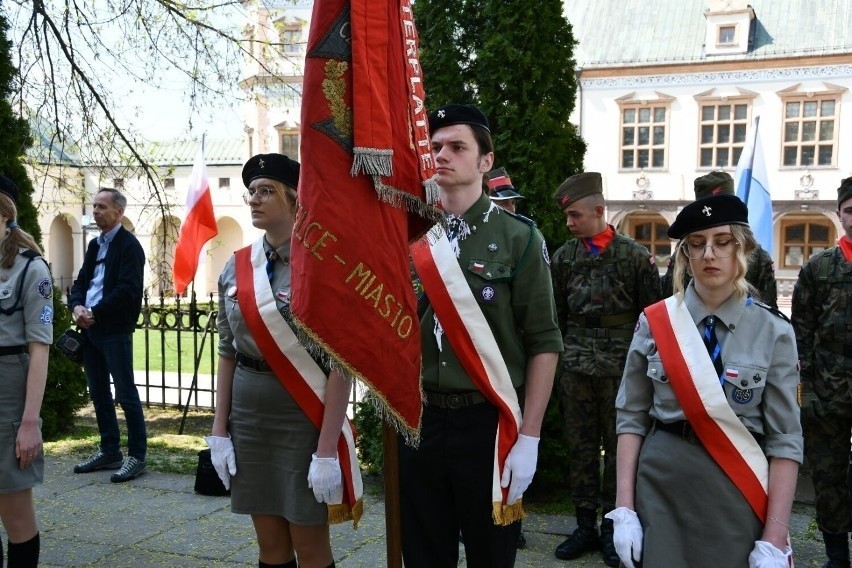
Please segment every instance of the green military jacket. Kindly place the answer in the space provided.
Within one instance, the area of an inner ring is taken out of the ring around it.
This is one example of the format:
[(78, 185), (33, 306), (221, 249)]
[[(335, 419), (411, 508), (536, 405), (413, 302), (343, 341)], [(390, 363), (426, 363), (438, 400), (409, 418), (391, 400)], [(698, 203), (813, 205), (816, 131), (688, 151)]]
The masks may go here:
[[(557, 324), (548, 265), (549, 259), (543, 237), (533, 224), (494, 205), (484, 193), (462, 217), (465, 228), (458, 240), (459, 262), (468, 285), (491, 328), (509, 371), (513, 385), (517, 388), (524, 384), (527, 360), (531, 355), (548, 352), (561, 353), (562, 342)], [(425, 390), (441, 392), (463, 392), (477, 389), (464, 370), (429, 304), (421, 318), (423, 365), (423, 385)]]
[[(774, 272), (774, 263), (768, 252), (760, 246), (749, 256), (746, 279), (756, 290), (759, 301), (777, 309), (777, 285)], [(666, 274), (661, 279), (663, 298), (673, 295), (674, 256), (670, 258)], [(685, 271), (684, 276), (684, 290), (688, 284), (691, 278)]]
[(564, 339), (563, 366), (565, 371), (600, 376), (621, 376), (627, 352), (638, 316), (645, 307), (661, 299), (659, 274), (652, 256), (646, 248), (627, 236), (616, 234), (610, 244), (597, 256), (588, 251), (579, 238), (569, 241), (555, 252), (551, 267), (558, 323)]
[(792, 299), (792, 322), (795, 330), (801, 366), (801, 379), (803, 388), (813, 390), (825, 404), (852, 404), (852, 263), (846, 261), (838, 245), (812, 256), (801, 268)]

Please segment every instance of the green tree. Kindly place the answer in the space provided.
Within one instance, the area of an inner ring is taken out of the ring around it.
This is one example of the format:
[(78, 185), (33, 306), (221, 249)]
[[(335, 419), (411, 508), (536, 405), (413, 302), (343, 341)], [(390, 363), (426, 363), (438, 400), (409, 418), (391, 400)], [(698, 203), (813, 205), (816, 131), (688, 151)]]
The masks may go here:
[[(37, 218), (37, 211), (32, 202), (33, 187), (22, 162), (25, 152), (32, 143), (28, 122), (15, 115), (9, 101), (13, 87), (19, 76), (10, 56), (11, 44), (8, 39), (8, 23), (0, 12), (0, 172), (14, 181), (19, 189), (17, 204), (19, 225), (41, 243), (41, 233)], [(73, 426), (75, 412), (86, 403), (86, 379), (80, 366), (70, 362), (52, 346), (48, 366), (48, 376), (41, 413), (43, 421), (42, 428), (44, 437), (48, 439), (69, 431)], [(54, 288), (54, 338), (70, 325), (70, 316), (61, 301), (61, 292)]]
[(33, 188), (22, 162), (22, 157), (32, 143), (27, 122), (15, 114), (9, 101), (18, 77), (18, 73), (11, 60), (11, 45), (8, 39), (9, 26), (5, 17), (0, 12), (0, 172), (14, 181), (20, 190), (17, 206), (19, 224), (40, 243), (41, 233), (37, 220), (37, 212), (31, 200)]
[(415, 14), (421, 41), (421, 59), (429, 109), (449, 102), (474, 103), (488, 116), (495, 144), (496, 166), (505, 166), (515, 186), (527, 197), (522, 206), (524, 213), (534, 219), (552, 248), (559, 246), (568, 237), (563, 217), (550, 197), (566, 177), (582, 171), (585, 143), (568, 119), (574, 107), (577, 86), (573, 53), (575, 43), (570, 25), (562, 13), (563, 5), (560, 0), (533, 2), (522, 0), (418, 0), (415, 4)]

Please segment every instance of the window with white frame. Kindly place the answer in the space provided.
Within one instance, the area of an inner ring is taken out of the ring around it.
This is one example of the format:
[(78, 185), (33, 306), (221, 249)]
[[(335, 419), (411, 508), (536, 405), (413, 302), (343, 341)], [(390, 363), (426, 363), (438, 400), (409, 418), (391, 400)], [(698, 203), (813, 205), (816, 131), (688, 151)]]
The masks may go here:
[(815, 253), (820, 252), (833, 245), (836, 239), (834, 226), (832, 222), (823, 216), (812, 215), (804, 217), (782, 218), (780, 230), (781, 242), (781, 269), (798, 269)]
[(722, 46), (727, 45), (732, 45), (736, 43), (736, 25), (723, 25), (718, 28), (718, 39), (717, 43)]
[(219, 178), (218, 179), (218, 187), (225, 190), (230, 189), (230, 178), (228, 177), (221, 177)]
[(664, 104), (655, 104), (647, 106), (629, 105), (621, 106), (620, 166), (622, 170), (663, 170), (667, 167), (666, 156), (668, 105)]
[(836, 165), (837, 125), (839, 98), (834, 94), (826, 96), (804, 97), (784, 100), (782, 156), (782, 165), (788, 167), (813, 167), (820, 166), (831, 167)]
[(170, 177), (171, 178), (166, 178), (164, 181), (164, 188), (167, 189), (174, 189), (175, 185), (175, 179)]
[(700, 108), (699, 143), (699, 167), (711, 169), (736, 167), (745, 142), (749, 116), (749, 104), (745, 102), (715, 102), (701, 104)]

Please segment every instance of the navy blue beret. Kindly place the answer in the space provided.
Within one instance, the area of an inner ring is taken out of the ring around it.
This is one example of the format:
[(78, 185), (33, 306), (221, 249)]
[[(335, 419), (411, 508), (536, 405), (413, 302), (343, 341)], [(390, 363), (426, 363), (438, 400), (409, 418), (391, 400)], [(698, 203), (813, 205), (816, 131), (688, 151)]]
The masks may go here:
[(742, 200), (734, 195), (717, 195), (697, 200), (685, 206), (678, 214), (674, 222), (669, 228), (667, 232), (668, 237), (674, 239), (680, 239), (693, 232), (725, 225), (748, 225), (748, 210)]
[(439, 129), (448, 126), (459, 124), (465, 124), (479, 126), (484, 128), (490, 132), (490, 130), (487, 119), (479, 109), (473, 105), (451, 104), (447, 104), (430, 113), (428, 117), (430, 133), (434, 133)]
[(244, 185), (248, 188), (250, 184), (254, 179), (261, 178), (273, 179), (284, 183), (293, 188), (298, 189), (300, 170), (300, 163), (291, 159), (286, 155), (275, 153), (268, 154), (259, 154), (254, 156), (247, 161), (242, 171), (242, 178)]

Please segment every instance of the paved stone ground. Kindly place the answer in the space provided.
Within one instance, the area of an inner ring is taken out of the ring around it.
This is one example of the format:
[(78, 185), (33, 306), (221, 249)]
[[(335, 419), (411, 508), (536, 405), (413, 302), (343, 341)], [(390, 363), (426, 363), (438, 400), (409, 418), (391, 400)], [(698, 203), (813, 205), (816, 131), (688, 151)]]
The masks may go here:
[[(45, 568), (62, 567), (207, 567), (216, 568), (257, 566), (257, 552), (249, 517), (230, 513), (228, 498), (199, 496), (193, 492), (193, 476), (150, 472), (126, 484), (109, 483), (110, 471), (79, 475), (72, 473), (73, 462), (66, 456), (47, 456), (45, 482), (35, 490), (42, 543), (41, 566)], [(365, 567), (376, 568), (386, 565), (387, 558), (384, 525), (384, 504), (381, 494), (368, 495), (365, 514), (357, 531), (349, 524), (332, 527), (332, 536), (337, 565), (341, 568)], [(532, 514), (523, 524), (529, 546), (518, 554), (517, 567), (604, 567), (599, 554), (590, 554), (583, 558), (568, 562), (556, 560), (552, 551), (576, 525), (574, 517)], [(824, 561), (821, 538), (813, 522), (812, 492), (808, 480), (802, 476), (793, 515), (792, 532), (797, 568), (820, 567)], [(459, 566), (466, 566), (463, 555)]]

